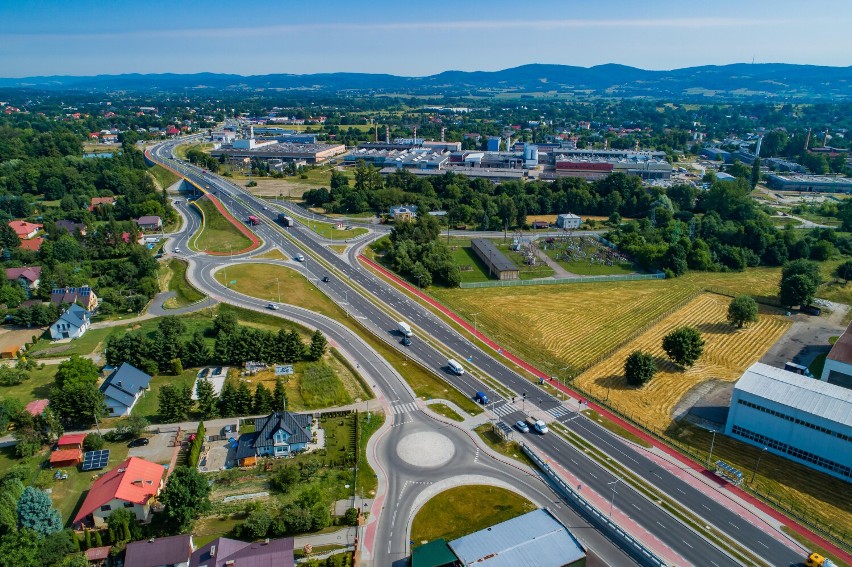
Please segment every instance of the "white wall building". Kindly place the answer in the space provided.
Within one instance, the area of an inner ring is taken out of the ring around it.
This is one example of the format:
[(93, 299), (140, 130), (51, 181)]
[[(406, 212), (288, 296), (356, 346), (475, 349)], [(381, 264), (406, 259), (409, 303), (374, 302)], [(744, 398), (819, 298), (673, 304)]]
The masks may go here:
[(556, 223), (557, 227), (564, 229), (575, 229), (579, 228), (582, 221), (580, 216), (570, 213), (565, 214), (561, 214), (557, 216)]
[(766, 449), (771, 452), (847, 481), (852, 481), (852, 390), (756, 362), (743, 374), (734, 387), (725, 433), (737, 439)]
[(850, 332), (851, 324), (833, 346), (827, 356), (820, 380), (846, 388), (852, 388), (852, 333)]

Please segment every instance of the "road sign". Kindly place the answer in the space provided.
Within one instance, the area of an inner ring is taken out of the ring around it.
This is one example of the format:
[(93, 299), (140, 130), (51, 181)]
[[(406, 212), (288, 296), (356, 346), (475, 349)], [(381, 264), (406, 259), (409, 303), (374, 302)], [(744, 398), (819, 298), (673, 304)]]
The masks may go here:
[(236, 278), (235, 280), (232, 280), (228, 283), (231, 285), (235, 285), (237, 282)]
[(336, 227), (338, 231), (339, 230), (342, 230), (344, 226), (343, 223), (337, 223)]
[(289, 375), (293, 375), (294, 370), (292, 365), (275, 365), (274, 374), (277, 376)]

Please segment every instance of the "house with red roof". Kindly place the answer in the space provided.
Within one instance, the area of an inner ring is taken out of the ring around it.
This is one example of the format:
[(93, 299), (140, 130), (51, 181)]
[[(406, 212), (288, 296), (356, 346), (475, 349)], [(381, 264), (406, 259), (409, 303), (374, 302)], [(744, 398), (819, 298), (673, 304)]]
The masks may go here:
[(43, 228), (43, 224), (31, 223), (21, 220), (13, 220), (8, 223), (10, 227), (14, 230), (19, 239), (24, 240), (30, 239), (36, 236), (37, 233)]
[(94, 482), (73, 522), (74, 527), (91, 524), (98, 528), (103, 527), (112, 511), (121, 508), (128, 509), (141, 523), (150, 521), (154, 499), (158, 495), (164, 484), (165, 470), (163, 466), (138, 457), (130, 457), (115, 468), (106, 473)]
[(21, 241), (20, 248), (26, 250), (30, 250), (35, 252), (39, 251), (44, 241), (45, 238), (37, 237), (27, 240)]
[(98, 132), (91, 132), (89, 135), (89, 139), (98, 140), (100, 133)]
[(168, 125), (166, 129), (166, 135), (172, 136), (180, 134), (180, 130), (173, 125)]
[(64, 434), (57, 442), (58, 449), (82, 449), (83, 444), (86, 434), (82, 433), (77, 434)]
[(45, 399), (38, 399), (30, 402), (26, 405), (25, 410), (33, 416), (36, 417), (43, 414), (46, 409), (48, 405), (49, 400)]
[(94, 211), (98, 206), (105, 205), (114, 205), (115, 201), (115, 197), (93, 197), (90, 201), (90, 205), (89, 210)]

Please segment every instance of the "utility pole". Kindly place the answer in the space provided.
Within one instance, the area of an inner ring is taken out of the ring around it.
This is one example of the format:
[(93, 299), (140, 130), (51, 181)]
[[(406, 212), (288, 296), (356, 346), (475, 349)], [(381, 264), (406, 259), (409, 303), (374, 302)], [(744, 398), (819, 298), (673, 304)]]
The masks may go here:
[(755, 467), (753, 471), (752, 477), (749, 484), (753, 484), (763, 455), (768, 449), (768, 447), (763, 447), (763, 448), (759, 454)]
[(277, 291), (278, 301), (279, 305), (281, 303), (280, 294), (280, 283), (279, 278), (276, 277)]
[(715, 440), (716, 430), (711, 429), (707, 431), (709, 431), (712, 433), (712, 437), (709, 455), (708, 454), (707, 466), (708, 470), (710, 468), (712, 460), (712, 455), (714, 447)]
[(474, 342), (476, 341), (477, 335), (477, 317), (480, 313), (481, 312), (476, 312), (471, 315), (474, 319)]
[(614, 503), (615, 489), (615, 485), (623, 479), (619, 476), (614, 482), (608, 483), (608, 486), (612, 486), (612, 491), (611, 504), (609, 512), (609, 517), (611, 518)]

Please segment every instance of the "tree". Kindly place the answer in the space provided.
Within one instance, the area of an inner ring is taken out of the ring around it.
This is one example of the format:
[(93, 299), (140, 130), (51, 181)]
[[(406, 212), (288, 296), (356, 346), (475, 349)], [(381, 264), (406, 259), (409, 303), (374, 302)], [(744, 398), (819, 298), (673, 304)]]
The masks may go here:
[(208, 419), (216, 415), (216, 409), (217, 411), (214, 388), (211, 382), (205, 378), (198, 380), (196, 387), (196, 394), (198, 405), (198, 411), (202, 419)]
[(321, 359), (326, 352), (327, 344), (327, 340), (318, 328), (312, 335), (309, 353), (310, 355), (310, 360), (317, 361)]
[(214, 335), (218, 337), (221, 334), (232, 334), (238, 329), (238, 321), (236, 315), (232, 312), (226, 311), (224, 312), (220, 312), (215, 318), (213, 331)]
[(760, 171), (760, 157), (755, 157), (752, 167), (750, 182), (752, 189), (754, 189), (760, 181), (761, 176)]
[(20, 529), (31, 529), (40, 535), (45, 536), (62, 530), (62, 520), (59, 511), (54, 508), (49, 495), (40, 489), (28, 486), (23, 492), (17, 504), (18, 525)]
[(130, 541), (131, 537), (130, 528), (130, 522), (135, 519), (127, 509), (123, 508), (119, 508), (111, 512), (106, 521), (111, 533), (113, 533), (113, 543), (125, 542)]
[(118, 425), (118, 427), (124, 427), (130, 436), (137, 437), (145, 431), (149, 425), (148, 419), (140, 415), (130, 415), (122, 420)]
[(816, 289), (822, 284), (822, 280), (820, 270), (820, 266), (815, 262), (803, 259), (798, 259), (788, 262), (782, 269), (782, 280), (793, 275), (800, 274), (806, 276), (813, 284)]
[(844, 283), (848, 283), (852, 278), (852, 260), (847, 260), (838, 266), (835, 271), (835, 276), (839, 278), (844, 280)]
[(93, 451), (102, 449), (104, 445), (104, 440), (102, 436), (97, 433), (93, 432), (87, 434), (84, 439), (83, 444), (83, 449), (86, 451)]
[(7, 473), (0, 481), (0, 534), (7, 533), (13, 531), (17, 528), (17, 503), (21, 496), (24, 490), (24, 486), (20, 479)]
[(292, 363), (301, 360), (304, 356), (304, 345), (297, 331), (293, 329), (285, 335), (282, 350), (281, 357), (283, 362)]
[(758, 306), (755, 300), (751, 296), (744, 295), (735, 298), (728, 307), (727, 320), (731, 325), (741, 328), (748, 323), (756, 322), (758, 319)]
[(90, 359), (81, 357), (77, 355), (72, 355), (69, 359), (59, 364), (54, 379), (57, 386), (62, 387), (68, 383), (88, 382), (97, 383), (99, 376), (99, 372), (98, 368)]
[(359, 512), (358, 508), (348, 508), (345, 513), (344, 517), (345, 525), (356, 526), (358, 522)]
[(262, 383), (258, 383), (255, 390), (253, 402), (253, 413), (258, 414), (269, 414), (273, 410), (274, 404), (274, 400), (271, 393)]
[(177, 422), (185, 419), (192, 404), (190, 388), (188, 385), (178, 386), (171, 384), (165, 384), (160, 390), (158, 398), (159, 404), (158, 412), (161, 419), (165, 422)]
[(668, 333), (663, 339), (662, 344), (664, 350), (671, 359), (678, 364), (685, 367), (690, 367), (698, 360), (703, 352), (703, 348), (705, 343), (698, 330), (693, 327), (680, 327)]
[(201, 331), (197, 330), (193, 335), (191, 339), (185, 343), (183, 348), (184, 360), (187, 367), (192, 368), (203, 366), (207, 364), (210, 360), (211, 354), (210, 349), (207, 344)]
[(70, 359), (61, 363), (58, 368), (55, 377), (55, 384), (49, 396), (50, 406), (56, 415), (67, 421), (78, 424), (87, 425), (91, 423), (96, 416), (104, 415), (106, 411), (103, 394), (99, 391), (97, 384), (99, 373), (98, 369), (91, 360), (73, 354)]
[(634, 351), (626, 358), (624, 370), (626, 379), (629, 385), (639, 386), (651, 380), (656, 372), (656, 368), (653, 357), (649, 354), (642, 351)]
[(236, 394), (236, 401), (237, 415), (248, 415), (252, 413), (253, 398), (247, 382), (240, 381), (237, 387)]
[(273, 409), (282, 409), (286, 408), (286, 392), (283, 381), (280, 377), (277, 376), (273, 392)]
[(172, 375), (178, 376), (183, 373), (183, 366), (180, 358), (174, 358), (170, 360), (170, 371)]
[(200, 514), (208, 509), (210, 505), (209, 500), (210, 487), (206, 478), (193, 467), (180, 466), (175, 469), (168, 481), (159, 498), (164, 507), (164, 511), (171, 533), (182, 533), (188, 530), (193, 520)]
[(811, 278), (804, 274), (792, 274), (791, 276), (783, 277), (781, 281), (779, 298), (782, 305), (790, 306), (805, 305), (809, 304), (813, 299), (817, 291), (817, 287)]
[(42, 540), (39, 534), (29, 529), (22, 529), (22, 530), (9, 533), (0, 538), (0, 556), (3, 564), (18, 567), (43, 567), (44, 565), (40, 557), (40, 547)]

